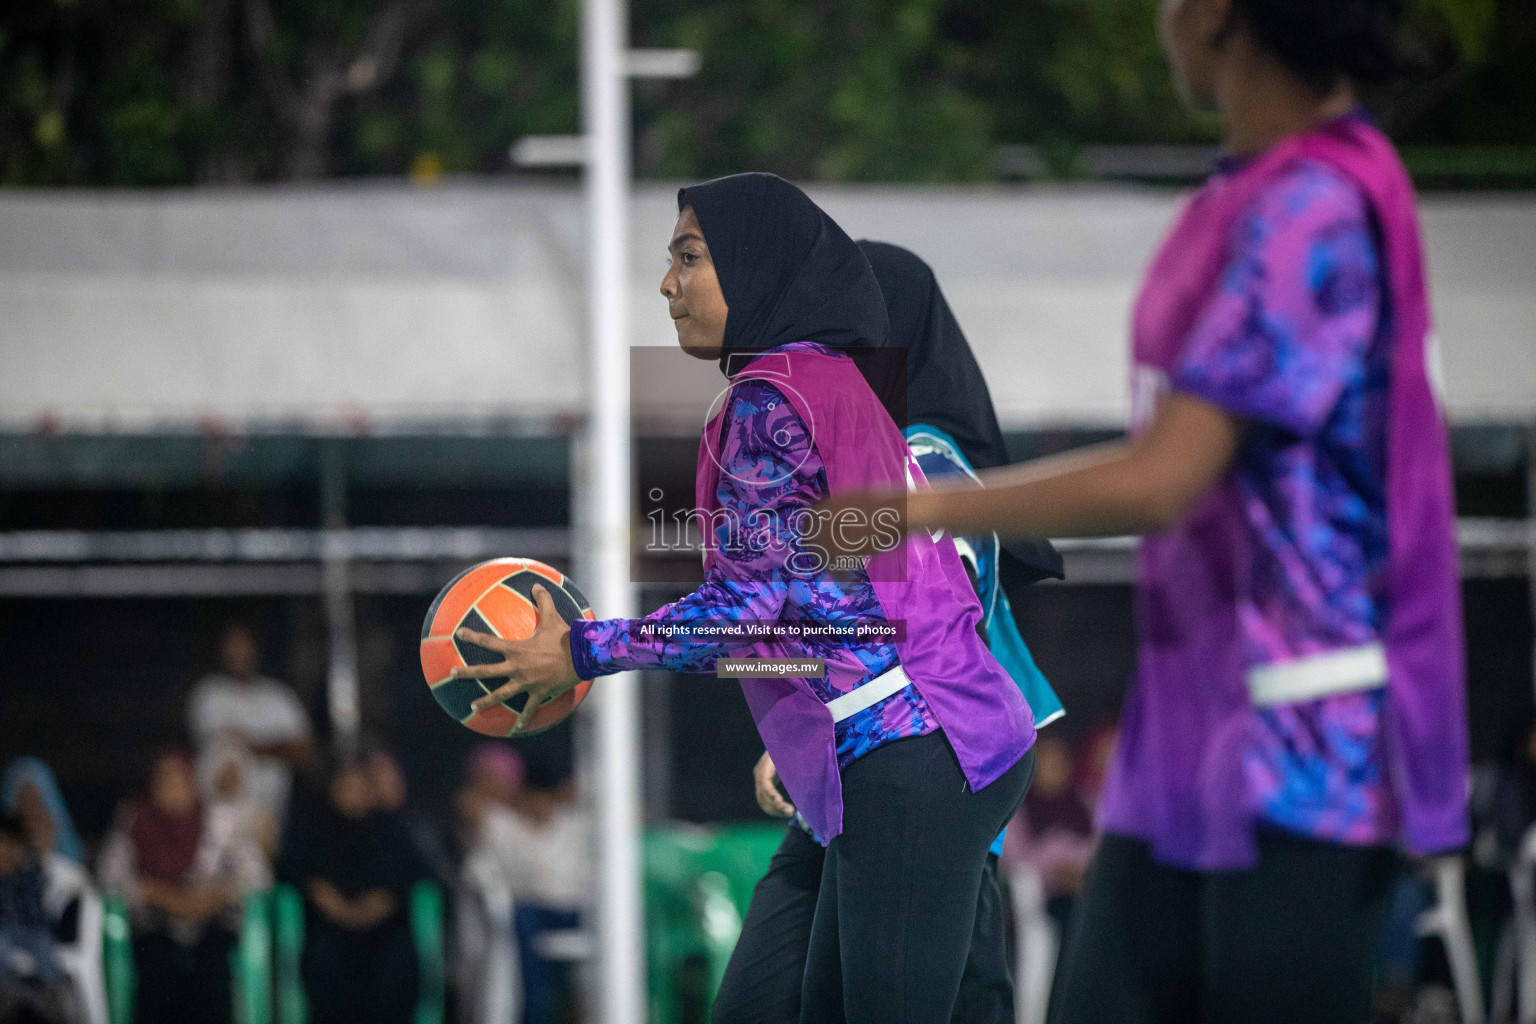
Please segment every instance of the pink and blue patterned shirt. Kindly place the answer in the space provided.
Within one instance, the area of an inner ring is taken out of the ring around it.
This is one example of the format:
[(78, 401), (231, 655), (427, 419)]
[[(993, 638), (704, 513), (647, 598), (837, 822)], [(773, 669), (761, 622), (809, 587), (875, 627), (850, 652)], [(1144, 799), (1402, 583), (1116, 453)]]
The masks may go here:
[[(1237, 416), (1246, 424), (1234, 468), (1249, 530), (1252, 604), (1242, 625), (1250, 665), (1283, 660), (1290, 651), (1360, 645), (1378, 640), (1387, 553), (1385, 492), (1389, 311), (1385, 309), (1380, 253), (1366, 198), (1355, 184), (1322, 162), (1301, 161), (1274, 182), (1239, 221), (1219, 288), (1197, 322), (1169, 385)], [(1385, 688), (1289, 705), (1258, 708), (1244, 759), (1261, 822), (1313, 838), (1351, 844), (1390, 843), (1397, 829), (1397, 812), (1385, 766), (1383, 712)]]
[[(735, 564), (734, 580), (711, 568), (699, 589), (640, 620), (615, 619), (572, 623), (570, 650), (580, 678), (638, 669), (656, 668), (689, 673), (713, 673), (717, 659), (735, 654), (727, 642), (697, 638), (666, 640), (639, 635), (642, 621), (672, 624), (750, 620), (795, 620), (812, 626), (880, 622), (886, 618), (866, 573), (857, 569), (836, 579), (807, 570), (813, 559), (795, 528), (796, 518), (828, 494), (825, 467), (801, 418), (772, 383), (748, 377), (731, 388), (720, 454), (722, 470), (717, 495), (720, 506), (751, 527), (734, 530), (724, 522), (713, 527), (721, 555)], [(836, 750), (840, 768), (887, 741), (932, 732), (939, 726), (921, 695), (911, 685), (836, 724)], [(785, 645), (784, 656), (859, 662), (858, 686), (895, 666), (899, 660), (895, 645), (813, 638)], [(842, 694), (834, 688), (829, 677), (808, 680), (816, 695), (827, 703)]]

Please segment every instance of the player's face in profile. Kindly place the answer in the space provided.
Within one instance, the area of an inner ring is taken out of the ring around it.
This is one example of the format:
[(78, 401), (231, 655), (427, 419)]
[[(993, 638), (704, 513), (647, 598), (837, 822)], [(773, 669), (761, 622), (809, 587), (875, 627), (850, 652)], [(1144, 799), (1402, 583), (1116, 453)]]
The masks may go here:
[(1186, 103), (1197, 111), (1215, 109), (1214, 96), (1215, 60), (1232, 14), (1230, 0), (1162, 0), (1159, 13), (1159, 33), (1162, 45), (1169, 59), (1177, 88)]
[(668, 302), (669, 314), (673, 320), (680, 347), (689, 354), (700, 359), (717, 359), (722, 349), (728, 308), (701, 228), (692, 207), (683, 209), (678, 218), (668, 250), (670, 256), (668, 269), (659, 289)]

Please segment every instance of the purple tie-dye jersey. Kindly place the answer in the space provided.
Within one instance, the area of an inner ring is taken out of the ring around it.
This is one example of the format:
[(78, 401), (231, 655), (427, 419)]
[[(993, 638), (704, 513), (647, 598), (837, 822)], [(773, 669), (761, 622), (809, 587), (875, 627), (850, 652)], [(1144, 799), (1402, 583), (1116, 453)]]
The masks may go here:
[[(1384, 482), (1390, 333), (1383, 304), (1379, 249), (1364, 196), (1355, 184), (1320, 161), (1301, 161), (1264, 191), (1239, 223), (1220, 285), (1194, 328), (1170, 385), (1238, 416), (1247, 424), (1234, 469), (1248, 527), (1252, 601), (1239, 615), (1249, 665), (1277, 662), (1311, 651), (1377, 641), (1387, 553)], [(1382, 750), (1385, 688), (1258, 710), (1244, 759), (1261, 820), (1289, 831), (1334, 842), (1366, 844), (1392, 841), (1398, 823)]]
[[(738, 580), (727, 580), (719, 569), (711, 569), (699, 589), (640, 620), (612, 619), (572, 623), (572, 657), (581, 678), (641, 668), (662, 668), (682, 672), (714, 672), (716, 659), (734, 654), (728, 643), (702, 640), (668, 641), (637, 636), (638, 621), (686, 622), (740, 620), (792, 620), (818, 625), (882, 621), (886, 618), (866, 574), (857, 569), (841, 581), (795, 572), (809, 556), (793, 529), (794, 516), (828, 494), (825, 468), (798, 414), (770, 382), (746, 378), (731, 389), (728, 428), (722, 446), (718, 502), (742, 521), (753, 511), (777, 536), (753, 536), (720, 523), (715, 529), (722, 556), (735, 564)], [(835, 725), (836, 749), (840, 768), (887, 741), (932, 732), (938, 725), (924, 699), (910, 686)], [(897, 648), (890, 644), (854, 644), (810, 639), (784, 649), (783, 656), (821, 658), (829, 662), (859, 663), (858, 686), (898, 664)], [(841, 695), (828, 677), (808, 680), (824, 703)]]

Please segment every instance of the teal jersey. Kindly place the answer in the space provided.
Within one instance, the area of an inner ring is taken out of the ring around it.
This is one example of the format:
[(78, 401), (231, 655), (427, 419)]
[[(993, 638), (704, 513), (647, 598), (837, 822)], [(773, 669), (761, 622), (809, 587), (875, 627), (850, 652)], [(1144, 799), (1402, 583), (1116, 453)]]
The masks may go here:
[[(990, 650), (1023, 692), (1034, 714), (1037, 730), (1065, 715), (1063, 704), (1039, 668), (1018, 630), (1009, 601), (1000, 584), (998, 569), (1000, 550), (996, 534), (983, 537), (954, 537), (955, 544), (973, 580), (983, 611), (983, 627)], [(962, 475), (980, 484), (977, 476), (954, 441), (946, 433), (918, 423), (905, 431), (906, 440), (925, 476), (931, 482)]]
[[(1019, 632), (1009, 601), (1000, 584), (998, 569), (1000, 546), (995, 533), (981, 537), (953, 537), (954, 541), (975, 587), (983, 610), (983, 628), (990, 651), (1020, 688), (1033, 711), (1037, 730), (1061, 718), (1065, 713), (1064, 706), (1038, 666)], [(946, 433), (919, 423), (908, 428), (905, 433), (908, 444), (925, 477), (931, 482), (964, 475), (981, 486), (979, 479), (959, 448)], [(1005, 833), (999, 833), (991, 848), (993, 854), (1001, 854)]]

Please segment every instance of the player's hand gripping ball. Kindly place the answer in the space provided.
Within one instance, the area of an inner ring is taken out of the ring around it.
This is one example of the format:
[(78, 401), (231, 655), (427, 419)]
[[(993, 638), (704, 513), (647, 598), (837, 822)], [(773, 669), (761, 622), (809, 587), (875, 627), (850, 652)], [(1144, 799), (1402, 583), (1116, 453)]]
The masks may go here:
[(554, 568), (532, 559), (502, 558), (481, 563), (460, 574), (440, 592), (425, 615), (419, 653), (424, 676), (440, 706), (457, 721), (482, 734), (495, 736), (524, 735), (544, 731), (568, 717), (589, 691), (592, 681), (576, 679), (565, 642), (569, 622), (595, 617), (585, 597), (571, 581)]

